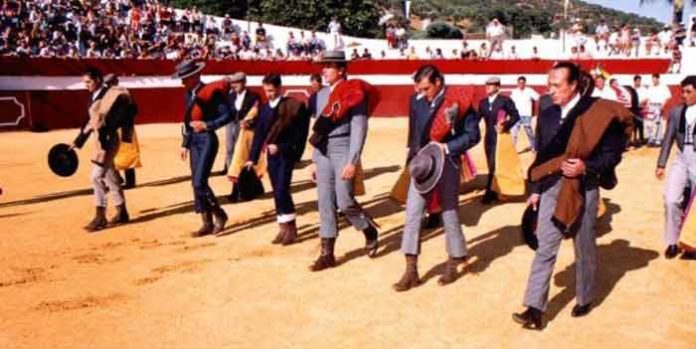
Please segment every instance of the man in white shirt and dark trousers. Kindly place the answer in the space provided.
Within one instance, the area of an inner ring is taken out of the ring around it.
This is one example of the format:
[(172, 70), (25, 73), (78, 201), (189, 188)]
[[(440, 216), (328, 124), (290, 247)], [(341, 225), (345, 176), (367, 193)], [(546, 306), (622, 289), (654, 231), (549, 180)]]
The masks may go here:
[(670, 169), (664, 193), (665, 211), (665, 241), (667, 245), (664, 256), (669, 259), (676, 257), (680, 251), (678, 245), (681, 227), (683, 220), (683, 203), (685, 190), (691, 183), (692, 193), (696, 183), (696, 76), (692, 75), (687, 77), (681, 82), (682, 94), (685, 103), (673, 108), (670, 113), (667, 130), (658, 160), (656, 172), (656, 177), (661, 180), (665, 178), (665, 169), (673, 143), (676, 142), (678, 149), (677, 156)]
[(513, 139), (513, 143), (516, 147), (518, 135), (520, 128), (524, 128), (526, 134), (529, 142), (532, 153), (536, 151), (535, 140), (532, 126), (533, 106), (533, 102), (538, 101), (540, 96), (534, 89), (526, 87), (526, 76), (520, 76), (517, 81), (517, 87), (511, 92), (511, 97), (520, 116), (519, 121), (512, 127), (511, 131)]
[(653, 85), (650, 86), (647, 91), (647, 103), (648, 111), (645, 122), (649, 135), (648, 146), (657, 147), (661, 145), (663, 137), (662, 120), (662, 115), (663, 109), (668, 100), (672, 97), (671, 93), (668, 87), (660, 83), (660, 74), (653, 74), (652, 79)]

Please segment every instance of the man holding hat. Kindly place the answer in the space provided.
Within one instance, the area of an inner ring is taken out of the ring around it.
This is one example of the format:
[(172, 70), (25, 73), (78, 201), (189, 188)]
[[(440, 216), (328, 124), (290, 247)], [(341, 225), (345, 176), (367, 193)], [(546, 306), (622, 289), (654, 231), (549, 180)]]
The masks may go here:
[(496, 170), (496, 151), (498, 139), (498, 133), (507, 133), (520, 119), (517, 109), (512, 99), (500, 93), (501, 82), (498, 77), (491, 77), (486, 82), (486, 90), (487, 96), (479, 101), (479, 117), (484, 119), (486, 127), (484, 145), (489, 173), (484, 196), (482, 200), (482, 204), (489, 204), (498, 199), (498, 195), (492, 190), (493, 181)]
[(439, 280), (439, 284), (444, 285), (451, 283), (457, 279), (457, 267), (465, 262), (467, 254), (466, 241), (461, 229), (458, 214), (458, 199), (460, 178), (461, 158), (466, 150), (476, 145), (480, 140), (478, 122), (469, 95), (444, 86), (444, 77), (434, 65), (423, 65), (416, 73), (414, 79), (423, 98), (412, 101), (410, 114), (414, 122), (410, 131), (409, 168), (411, 179), (406, 204), (406, 218), (401, 249), (406, 257), (406, 270), (400, 281), (393, 285), (395, 291), (405, 291), (421, 283), (417, 270), (417, 261), (420, 248), (419, 238), (422, 224), (422, 219), (428, 200), (438, 200), (442, 211), (441, 215), (446, 237), (446, 245), (448, 256), (444, 274)]
[[(87, 89), (91, 94), (88, 105), (89, 119), (73, 143), (72, 147), (82, 148), (91, 134), (95, 133), (94, 139), (95, 149), (94, 155), (91, 160), (93, 165), (91, 174), (96, 208), (95, 218), (84, 228), (89, 232), (94, 232), (106, 228), (109, 224), (114, 225), (128, 223), (129, 217), (125, 202), (125, 198), (121, 184), (122, 180), (114, 164), (114, 159), (121, 143), (118, 130), (126, 126), (133, 117), (137, 109), (128, 91), (122, 87), (114, 86), (109, 87), (103, 85), (103, 74), (97, 69), (88, 69), (83, 75), (82, 79)], [(111, 194), (117, 210), (116, 214), (108, 223), (106, 217), (107, 193)]]
[(229, 84), (225, 81), (219, 81), (206, 85), (201, 80), (201, 72), (205, 66), (205, 63), (189, 60), (183, 62), (176, 67), (176, 72), (171, 78), (181, 79), (182, 84), (186, 89), (186, 105), (182, 130), (183, 138), (180, 155), (181, 159), (185, 161), (190, 153), (190, 162), (196, 214), (201, 214), (202, 222), (200, 229), (192, 233), (193, 238), (211, 234), (217, 234), (223, 231), (228, 217), (219, 204), (214, 193), (207, 183), (217, 152), (219, 144), (215, 130), (228, 123), (231, 119), (231, 115), (227, 101), (227, 95), (229, 91)]
[(331, 90), (328, 102), (321, 112), (313, 126), (313, 132), (309, 141), (314, 146), (312, 174), (317, 184), (320, 220), (321, 254), (310, 267), (310, 271), (319, 271), (336, 266), (334, 247), (338, 233), (337, 208), (341, 211), (353, 227), (363, 232), (366, 240), (365, 250), (369, 257), (375, 257), (378, 247), (378, 233), (374, 224), (355, 199), (353, 182), (367, 135), (367, 118), (379, 99), (376, 89), (362, 80), (347, 80), (347, 63), (344, 51), (326, 51), (320, 63), (324, 65), (323, 74)]
[(549, 72), (549, 90), (554, 106), (547, 108), (540, 113), (537, 125), (538, 152), (528, 174), (532, 191), (527, 204), (538, 210), (536, 233), (538, 244), (532, 264), (523, 303), (526, 308), (524, 312), (513, 314), (513, 320), (528, 329), (542, 330), (545, 326), (544, 313), (547, 309), (550, 283), (559, 248), (564, 237), (572, 237), (575, 251), (575, 286), (577, 302), (571, 313), (572, 318), (588, 315), (595, 299), (595, 278), (597, 266), (596, 223), (599, 200), (599, 187), (609, 190), (617, 184), (615, 168), (621, 160), (626, 142), (632, 132), (633, 115), (620, 103), (599, 98), (592, 98), (592, 78), (576, 64), (569, 62), (559, 62)]

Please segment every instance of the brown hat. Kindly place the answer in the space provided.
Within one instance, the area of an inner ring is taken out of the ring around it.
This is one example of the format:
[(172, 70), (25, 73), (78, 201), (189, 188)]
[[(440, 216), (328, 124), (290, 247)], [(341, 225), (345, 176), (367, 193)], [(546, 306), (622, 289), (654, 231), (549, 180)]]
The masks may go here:
[(443, 150), (437, 143), (430, 143), (422, 148), (414, 158), (409, 162), (409, 172), (413, 181), (414, 186), (417, 191), (422, 194), (426, 194), (433, 190), (441, 178), (444, 168), (445, 155)]

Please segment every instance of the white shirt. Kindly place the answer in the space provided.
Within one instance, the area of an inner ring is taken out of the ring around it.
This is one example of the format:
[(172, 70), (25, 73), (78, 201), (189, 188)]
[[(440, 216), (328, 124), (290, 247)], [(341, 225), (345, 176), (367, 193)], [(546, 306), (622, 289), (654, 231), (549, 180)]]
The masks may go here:
[(596, 97), (609, 100), (615, 101), (619, 100), (616, 94), (612, 88), (607, 84), (606, 83), (604, 89), (595, 88), (592, 94), (592, 97)]
[(694, 130), (696, 126), (696, 106), (687, 106), (686, 113), (686, 126), (685, 143), (692, 143), (695, 141), (692, 139)]
[(489, 96), (488, 95), (489, 109), (492, 109), (493, 103), (499, 94), (500, 93), (496, 93), (496, 94)]
[(499, 24), (495, 25), (496, 24), (492, 24), (487, 27), (486, 31), (489, 36), (493, 37), (500, 36), (504, 34), (504, 30), (503, 26)]
[(525, 89), (516, 88), (511, 92), (511, 97), (518, 111), (520, 116), (532, 116), (533, 112), (532, 107), (532, 100), (537, 101), (539, 100), (539, 95), (534, 89), (527, 87), (523, 88)]
[(235, 104), (235, 108), (237, 111), (241, 110), (244, 98), (245, 98), (246, 93), (246, 89), (243, 90), (243, 91), (236, 95)]
[(101, 91), (105, 88), (101, 87), (95, 91), (92, 95), (92, 101), (94, 101), (98, 98), (97, 97), (101, 92)]
[(271, 108), (276, 108), (279, 103), (281, 99), (281, 98), (279, 95), (276, 99), (269, 101), (269, 104)]
[(643, 102), (643, 101), (647, 99), (647, 88), (643, 86), (637, 87), (639, 88), (634, 87), (634, 91), (635, 89), (637, 96), (638, 94), (638, 102), (639, 104)]
[(561, 122), (565, 119), (570, 111), (576, 106), (580, 99), (580, 94), (576, 94), (566, 105), (561, 107)]
[(646, 98), (649, 104), (657, 104), (664, 105), (672, 96), (670, 91), (666, 85), (659, 84), (658, 86), (653, 85), (648, 88)]

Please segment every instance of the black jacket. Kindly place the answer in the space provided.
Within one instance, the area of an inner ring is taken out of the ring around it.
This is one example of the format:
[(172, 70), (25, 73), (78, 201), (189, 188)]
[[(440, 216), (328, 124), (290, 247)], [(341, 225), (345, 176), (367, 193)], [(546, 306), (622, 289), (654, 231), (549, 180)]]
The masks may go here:
[[(532, 167), (545, 162), (564, 153), (566, 149), (576, 119), (590, 108), (597, 98), (583, 97), (561, 123), (561, 108), (556, 105), (550, 106), (540, 113), (537, 121), (536, 134), (538, 149), (537, 155)], [(616, 120), (610, 125), (594, 150), (589, 157), (585, 159), (586, 173), (583, 179), (586, 190), (601, 186), (606, 189), (612, 189), (616, 184), (615, 167), (619, 164), (626, 144), (624, 129)], [(546, 177), (537, 183), (530, 183), (531, 192), (541, 193), (550, 188), (562, 177), (561, 173)]]
[(503, 132), (508, 132), (520, 119), (519, 114), (511, 98), (502, 94), (498, 94), (492, 105), (489, 102), (487, 97), (482, 98), (479, 103), (479, 117), (484, 119), (486, 126), (485, 142), (494, 147), (497, 141), (497, 131), (494, 129), (497, 124), (498, 114), (500, 110), (504, 110), (507, 116), (507, 118), (503, 125)]

